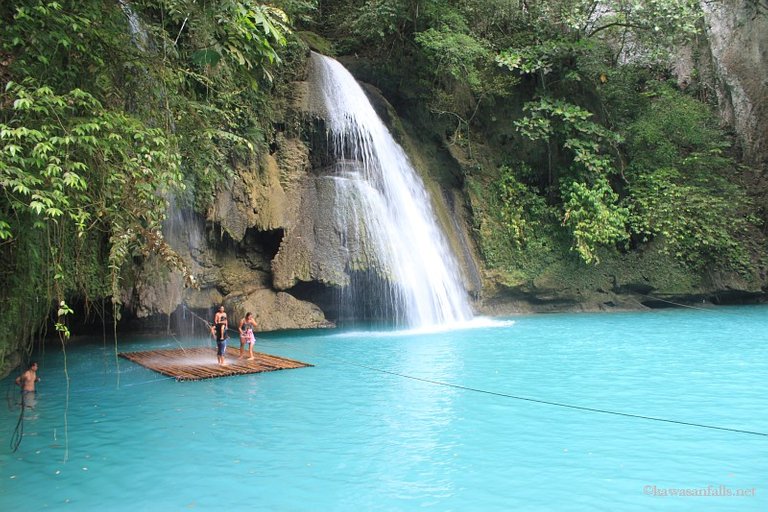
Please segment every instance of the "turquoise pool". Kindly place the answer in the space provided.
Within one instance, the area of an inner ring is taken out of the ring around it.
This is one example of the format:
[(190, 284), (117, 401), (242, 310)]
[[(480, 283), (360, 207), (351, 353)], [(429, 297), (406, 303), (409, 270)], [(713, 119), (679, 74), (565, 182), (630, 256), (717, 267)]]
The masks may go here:
[[(8, 447), (18, 418), (17, 393), (11, 377), (1, 381), (9, 402), (0, 419), (4, 442), (0, 450), (0, 510), (218, 510), (337, 511), (380, 510), (606, 510), (768, 510), (768, 437), (587, 411), (516, 399), (505, 395), (768, 434), (768, 307), (733, 307), (703, 311), (686, 309), (639, 313), (541, 315), (478, 323), (472, 328), (436, 333), (306, 331), (261, 336), (256, 349), (312, 363), (316, 367), (195, 382), (176, 382), (116, 356), (112, 341), (90, 340), (67, 349), (68, 400), (62, 353), (53, 345), (38, 355), (41, 379), (37, 405), (24, 422), (24, 438), (16, 453)], [(199, 346), (208, 340), (161, 338), (120, 339), (119, 351)]]

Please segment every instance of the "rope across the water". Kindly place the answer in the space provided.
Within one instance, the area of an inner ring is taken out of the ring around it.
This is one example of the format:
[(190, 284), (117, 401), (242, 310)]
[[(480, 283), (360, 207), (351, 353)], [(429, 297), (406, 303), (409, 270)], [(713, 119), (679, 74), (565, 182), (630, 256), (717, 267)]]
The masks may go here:
[(518, 400), (552, 406), (589, 412), (619, 416), (688, 426), (759, 436), (768, 437), (768, 433), (764, 432), (711, 425), (636, 414), (598, 408), (582, 406), (521, 396), (455, 384), (423, 378), (344, 360), (336, 360), (341, 363), (359, 367), (378, 372), (416, 381), (447, 387)]
[[(351, 361), (323, 356), (318, 356), (328, 360), (402, 378), (440, 386), (507, 398), (545, 405), (601, 414), (606, 414), (630, 418), (715, 430), (765, 437), (768, 437), (768, 433), (764, 432), (705, 424), (637, 414), (585, 406), (521, 396), (517, 395), (434, 380), (401, 373)], [(262, 344), (266, 341), (262, 340)]]

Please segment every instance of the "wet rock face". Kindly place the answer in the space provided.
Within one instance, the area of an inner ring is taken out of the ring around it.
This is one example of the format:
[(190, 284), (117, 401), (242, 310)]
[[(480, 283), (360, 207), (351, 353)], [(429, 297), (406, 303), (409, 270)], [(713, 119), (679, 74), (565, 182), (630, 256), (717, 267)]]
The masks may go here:
[[(269, 330), (326, 327), (330, 325), (319, 307), (307, 301), (298, 299), (286, 292), (300, 282), (320, 281), (337, 284), (343, 282), (344, 259), (339, 253), (338, 235), (334, 233), (329, 214), (333, 207), (333, 197), (323, 179), (312, 173), (309, 145), (300, 136), (308, 140), (322, 122), (316, 117), (307, 113), (306, 84), (298, 82), (288, 95), (289, 106), (268, 154), (263, 155), (259, 161), (239, 164), (235, 166), (232, 181), (220, 185), (205, 218), (194, 216), (175, 228), (174, 237), (166, 237), (195, 275), (199, 287), (184, 289), (182, 276), (177, 272), (170, 272), (155, 262), (149, 260), (136, 270), (124, 293), (123, 301), (133, 317), (150, 321), (169, 316), (183, 317), (184, 307), (204, 316), (221, 303), (238, 319), (250, 310), (258, 322), (260, 330)], [(198, 228), (200, 232), (193, 244), (188, 234)]]
[(715, 75), (715, 83), (721, 113), (725, 121), (734, 127), (742, 142), (745, 159), (754, 165), (768, 165), (768, 13), (761, 3), (750, 0), (724, 0), (720, 2), (701, 1), (701, 5), (705, 15), (705, 29)]
[(240, 319), (244, 318), (247, 312), (251, 312), (257, 324), (257, 331), (270, 331), (286, 329), (298, 329), (332, 327), (331, 323), (327, 321), (323, 312), (318, 306), (309, 302), (300, 300), (285, 292), (277, 292), (267, 289), (261, 289), (248, 293), (231, 295), (224, 302), (226, 308), (234, 318), (232, 327), (239, 325)]
[(184, 279), (180, 272), (169, 272), (157, 258), (150, 256), (132, 280), (132, 286), (124, 290), (122, 302), (137, 319), (146, 318), (157, 314), (170, 315), (181, 302), (184, 289)]
[(255, 228), (263, 232), (284, 227), (288, 216), (288, 195), (280, 182), (280, 170), (273, 155), (265, 155), (257, 166), (241, 167), (236, 170), (236, 178), (218, 192), (208, 214), (208, 220), (221, 226), (234, 241), (242, 240), (248, 228)]
[(303, 181), (300, 202), (302, 213), (296, 220), (295, 226), (285, 237), (278, 253), (272, 263), (274, 287), (279, 290), (289, 290), (301, 282), (313, 281), (342, 286), (348, 283), (348, 277), (345, 271), (349, 256), (342, 247), (340, 236), (334, 224), (334, 200), (335, 194), (332, 180), (328, 178), (309, 176)]

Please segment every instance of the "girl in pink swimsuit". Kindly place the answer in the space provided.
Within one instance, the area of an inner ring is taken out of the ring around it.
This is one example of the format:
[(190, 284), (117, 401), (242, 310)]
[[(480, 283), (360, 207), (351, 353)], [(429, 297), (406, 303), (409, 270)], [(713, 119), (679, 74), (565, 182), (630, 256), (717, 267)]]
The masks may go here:
[(249, 351), (249, 360), (254, 360), (253, 349), (255, 341), (255, 337), (253, 329), (256, 327), (256, 322), (252, 317), (252, 313), (248, 312), (241, 321), (239, 326), (240, 338), (240, 352), (239, 359), (242, 359), (244, 355), (244, 347), (247, 343)]

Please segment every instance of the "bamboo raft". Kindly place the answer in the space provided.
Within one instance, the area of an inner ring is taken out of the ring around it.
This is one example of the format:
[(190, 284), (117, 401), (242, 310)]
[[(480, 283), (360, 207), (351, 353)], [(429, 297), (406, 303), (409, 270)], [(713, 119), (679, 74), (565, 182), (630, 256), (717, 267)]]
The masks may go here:
[(254, 360), (238, 359), (239, 349), (229, 346), (225, 354), (226, 365), (218, 365), (216, 357), (216, 349), (208, 347), (195, 347), (191, 348), (118, 353), (119, 356), (164, 375), (172, 377), (179, 381), (189, 381), (290, 369), (314, 366), (303, 362), (264, 353), (254, 352)]

